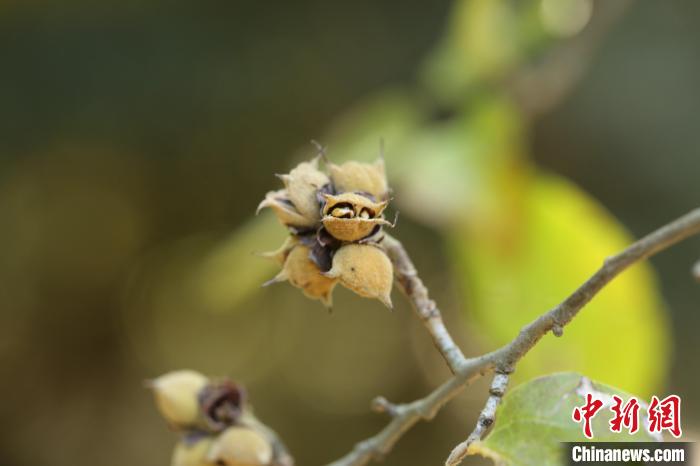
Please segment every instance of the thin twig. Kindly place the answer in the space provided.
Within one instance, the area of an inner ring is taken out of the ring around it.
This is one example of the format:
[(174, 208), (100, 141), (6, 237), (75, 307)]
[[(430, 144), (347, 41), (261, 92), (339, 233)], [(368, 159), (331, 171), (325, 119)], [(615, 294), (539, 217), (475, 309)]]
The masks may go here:
[(693, 235), (700, 233), (700, 207), (655, 231), (634, 243), (618, 254), (605, 260), (602, 267), (560, 304), (524, 327), (514, 340), (493, 352), (474, 358), (465, 359), (445, 328), (435, 305), (428, 297), (427, 290), (420, 280), (410, 259), (400, 242), (388, 236), (383, 244), (394, 264), (396, 277), (432, 336), (437, 347), (455, 374), (426, 397), (407, 404), (394, 405), (384, 401), (391, 409), (392, 418), (388, 425), (374, 436), (357, 444), (352, 451), (328, 466), (361, 466), (388, 453), (401, 436), (419, 421), (432, 419), (443, 406), (459, 394), (472, 380), (493, 371), (497, 374), (492, 385), (500, 395), (496, 396), (491, 393), (475, 430), (460, 446), (452, 464), (448, 458), (448, 465), (458, 464), (457, 457), (484, 434), (491, 422), (482, 419), (495, 419), (495, 410), (507, 383), (507, 374), (511, 372), (519, 360), (549, 331), (560, 337), (564, 328), (589, 301), (611, 280), (631, 265), (649, 257)]
[(494, 377), (489, 392), (489, 396), (478, 418), (477, 423), (474, 429), (467, 439), (456, 446), (450, 454), (446, 462), (446, 466), (454, 466), (459, 464), (468, 454), (470, 445), (481, 439), (485, 432), (495, 421), (495, 417), (496, 409), (500, 403), (506, 391), (509, 380), (509, 375), (504, 373), (498, 372)]
[(382, 244), (393, 263), (395, 276), (403, 291), (411, 302), (418, 316), (430, 334), (436, 347), (445, 360), (453, 374), (457, 372), (461, 365), (465, 362), (465, 358), (460, 348), (456, 345), (445, 326), (440, 311), (433, 300), (429, 298), (428, 290), (419, 277), (414, 265), (405, 249), (399, 241), (386, 234)]

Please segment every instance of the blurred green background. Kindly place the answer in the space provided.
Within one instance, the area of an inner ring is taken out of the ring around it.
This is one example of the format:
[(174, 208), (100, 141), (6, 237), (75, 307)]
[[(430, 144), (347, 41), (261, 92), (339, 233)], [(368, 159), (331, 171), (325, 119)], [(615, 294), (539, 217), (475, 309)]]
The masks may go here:
[[(307, 141), (315, 137), (329, 146), (330, 159), (375, 158), (382, 136), (400, 222), (394, 234), (404, 241), (465, 352), (478, 355), (508, 340), (526, 322), (563, 298), (608, 256), (639, 236), (698, 205), (700, 197), (700, 28), (700, 4), (690, 1), (487, 0), (375, 2), (115, 1), (11, 1), (0, 2), (0, 345), (0, 465), (165, 465), (175, 439), (157, 414), (141, 381), (172, 369), (188, 367), (214, 375), (228, 375), (247, 385), (259, 416), (281, 433), (300, 465), (323, 464), (345, 453), (355, 442), (376, 432), (386, 420), (368, 411), (369, 401), (379, 393), (397, 402), (422, 396), (449, 375), (404, 299), (394, 294), (395, 312), (340, 290), (331, 315), (286, 284), (260, 290), (258, 285), (276, 271), (252, 252), (276, 248), (285, 234), (269, 215), (252, 216), (265, 191), (279, 187), (274, 176), (315, 153)], [(556, 370), (576, 370), (644, 397), (675, 392), (683, 397), (684, 429), (690, 436), (700, 423), (700, 378), (697, 371), (700, 288), (688, 274), (700, 253), (697, 237), (632, 270), (603, 292), (560, 339), (546, 338), (520, 366), (515, 383)], [(386, 460), (387, 465), (438, 464), (471, 429), (487, 390), (481, 382), (450, 405), (433, 423), (416, 426)]]

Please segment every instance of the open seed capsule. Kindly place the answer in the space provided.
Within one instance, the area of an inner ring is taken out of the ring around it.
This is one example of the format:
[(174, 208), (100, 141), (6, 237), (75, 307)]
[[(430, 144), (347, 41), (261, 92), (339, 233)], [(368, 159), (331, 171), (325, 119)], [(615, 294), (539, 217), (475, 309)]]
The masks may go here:
[(358, 241), (370, 235), (375, 229), (377, 225), (390, 225), (381, 216), (387, 205), (388, 201), (376, 202), (363, 195), (355, 193), (343, 193), (336, 195), (324, 194), (325, 202), (323, 210), (323, 224), (327, 231), (338, 240), (350, 242)]
[(377, 202), (361, 194), (350, 192), (345, 192), (337, 195), (327, 194), (322, 194), (325, 201), (322, 212), (324, 216), (331, 215), (342, 219), (347, 212), (352, 211), (352, 217), (357, 217), (364, 211), (367, 218), (376, 218), (380, 217), (388, 205), (388, 201)]
[(327, 231), (335, 238), (342, 241), (353, 242), (361, 240), (372, 234), (378, 225), (391, 225), (391, 223), (383, 219), (370, 219), (358, 218), (344, 219), (327, 216), (323, 218), (323, 224)]

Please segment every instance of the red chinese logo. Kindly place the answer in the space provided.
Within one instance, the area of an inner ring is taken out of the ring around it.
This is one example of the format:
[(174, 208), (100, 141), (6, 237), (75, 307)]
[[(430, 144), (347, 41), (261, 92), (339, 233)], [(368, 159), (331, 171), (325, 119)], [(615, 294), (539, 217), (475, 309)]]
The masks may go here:
[(680, 408), (681, 400), (679, 396), (675, 395), (670, 395), (660, 401), (657, 396), (653, 396), (648, 410), (649, 422), (649, 430), (652, 432), (660, 432), (667, 429), (674, 437), (679, 438), (682, 433), (680, 425)]
[[(661, 400), (656, 396), (652, 396), (647, 412), (647, 423), (649, 433), (660, 433), (667, 429), (674, 437), (679, 438), (682, 434), (680, 422), (680, 410), (681, 398), (676, 395), (670, 395)], [(634, 396), (625, 403), (618, 395), (613, 395), (611, 409), (613, 416), (609, 423), (611, 432), (621, 432), (624, 427), (631, 435), (639, 431), (639, 418), (640, 402)], [(573, 420), (578, 423), (583, 422), (583, 434), (589, 439), (593, 438), (592, 425), (592, 420), (604, 405), (603, 400), (594, 398), (593, 394), (587, 393), (585, 405), (575, 407), (572, 413)]]
[(592, 433), (591, 422), (592, 419), (603, 406), (603, 402), (599, 400), (593, 399), (592, 395), (589, 392), (586, 397), (586, 404), (582, 407), (576, 407), (573, 412), (572, 415), (574, 421), (579, 422), (584, 421), (584, 435), (589, 439), (593, 437)]
[(615, 403), (611, 408), (615, 416), (610, 421), (610, 430), (613, 432), (621, 432), (623, 425), (632, 435), (639, 430), (639, 418), (638, 414), (639, 410), (639, 404), (637, 399), (633, 396), (623, 407), (622, 404), (623, 400), (616, 395), (613, 395), (613, 399)]

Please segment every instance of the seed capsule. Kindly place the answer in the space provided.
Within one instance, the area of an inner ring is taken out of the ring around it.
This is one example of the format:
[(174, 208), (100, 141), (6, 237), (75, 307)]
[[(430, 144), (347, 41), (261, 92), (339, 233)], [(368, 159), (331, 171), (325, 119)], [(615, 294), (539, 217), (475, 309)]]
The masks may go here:
[(374, 233), (377, 225), (393, 225), (384, 219), (368, 219), (360, 218), (342, 219), (329, 216), (323, 217), (323, 224), (326, 229), (332, 236), (341, 241), (352, 242), (359, 241)]
[(208, 453), (212, 444), (212, 439), (208, 437), (204, 437), (195, 441), (189, 442), (184, 440), (177, 443), (171, 459), (171, 466), (214, 466), (214, 464), (208, 460)]
[(364, 163), (353, 161), (349, 161), (340, 165), (328, 164), (331, 178), (338, 192), (366, 192), (378, 199), (385, 200), (388, 196), (388, 185), (385, 172), (385, 167), (383, 159), (379, 159), (373, 163)]
[(285, 184), (289, 198), (298, 212), (311, 221), (316, 221), (320, 220), (320, 205), (317, 196), (318, 190), (330, 182), (329, 177), (324, 173), (318, 170), (318, 157), (309, 162), (302, 162), (287, 175), (281, 175), (280, 177)]
[(322, 220), (325, 229), (338, 240), (350, 242), (358, 241), (372, 234), (378, 225), (391, 225), (385, 220), (381, 216), (387, 205), (387, 201), (375, 202), (365, 196), (355, 193), (343, 193), (338, 195), (325, 194), (324, 197), (326, 202), (323, 209), (324, 216)]
[(361, 296), (378, 299), (388, 307), (392, 307), (390, 294), (393, 282), (393, 265), (383, 250), (375, 246), (366, 244), (348, 244), (338, 249), (333, 258), (333, 265), (327, 276), (339, 279), (341, 284)]
[(301, 289), (306, 296), (313, 299), (319, 299), (326, 307), (330, 307), (332, 303), (332, 292), (337, 282), (336, 278), (331, 278), (322, 274), (318, 267), (309, 257), (310, 249), (307, 245), (297, 244), (289, 253), (284, 264), (282, 271), (267, 284), (284, 281), (288, 281), (294, 286)]
[(208, 383), (208, 379), (203, 375), (197, 372), (189, 370), (181, 370), (168, 373), (153, 380), (148, 384), (153, 390), (157, 408), (166, 420), (175, 427), (182, 428), (196, 424), (199, 418), (199, 394)]
[[(388, 205), (388, 201), (376, 202), (363, 195), (352, 192), (345, 192), (337, 195), (323, 194), (325, 202), (322, 212), (324, 216), (330, 215), (337, 217), (344, 217), (341, 215), (351, 211), (354, 217), (359, 216), (363, 211), (368, 218), (376, 218), (380, 217)], [(337, 211), (341, 214), (336, 214)]]
[(288, 227), (309, 228), (314, 226), (316, 220), (312, 218), (307, 218), (298, 211), (289, 199), (287, 191), (283, 190), (273, 191), (268, 192), (264, 200), (259, 205), (256, 211), (256, 215), (262, 209), (267, 207), (271, 208), (281, 223)]
[(272, 446), (266, 437), (254, 430), (246, 427), (230, 427), (223, 432), (214, 442), (209, 451), (206, 459), (215, 464), (225, 466), (266, 466), (270, 464), (273, 458), (273, 450)]

